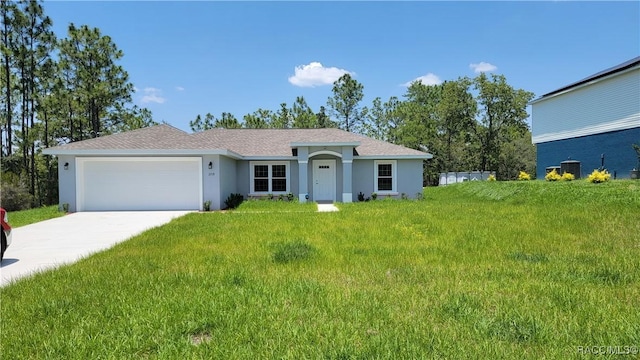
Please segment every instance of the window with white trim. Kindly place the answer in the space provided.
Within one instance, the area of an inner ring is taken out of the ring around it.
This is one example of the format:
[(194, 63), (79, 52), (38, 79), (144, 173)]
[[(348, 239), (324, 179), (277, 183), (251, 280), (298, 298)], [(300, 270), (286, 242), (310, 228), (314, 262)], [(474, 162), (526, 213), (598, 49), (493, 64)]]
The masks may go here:
[(250, 162), (250, 193), (255, 194), (284, 193), (290, 192), (289, 161), (266, 162), (260, 161), (258, 162)]
[(396, 160), (378, 160), (374, 162), (374, 191), (378, 194), (397, 194), (397, 164)]

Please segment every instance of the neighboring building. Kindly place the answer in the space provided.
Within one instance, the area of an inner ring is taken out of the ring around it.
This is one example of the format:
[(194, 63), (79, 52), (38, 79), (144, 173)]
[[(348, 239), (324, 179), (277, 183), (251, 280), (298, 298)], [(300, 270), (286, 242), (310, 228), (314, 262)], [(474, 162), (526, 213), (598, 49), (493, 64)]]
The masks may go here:
[(43, 153), (58, 156), (60, 205), (67, 203), (70, 211), (147, 210), (202, 210), (204, 201), (211, 201), (211, 209), (225, 208), (224, 202), (231, 193), (239, 193), (246, 197), (262, 197), (270, 195), (292, 194), (302, 201), (352, 202), (361, 191), (368, 196), (374, 192), (381, 196), (400, 197), (403, 193), (410, 197), (422, 192), (423, 161), (432, 158), (430, 154), (381, 141), (337, 129), (213, 129), (198, 133), (189, 134), (166, 124), (68, 144), (47, 149)]
[(537, 148), (537, 178), (543, 178), (547, 167), (560, 166), (561, 162), (568, 160), (580, 161), (582, 178), (601, 166), (602, 155), (604, 155), (604, 167), (618, 178), (628, 178), (632, 169), (637, 166), (638, 161), (632, 143), (640, 144), (640, 57), (635, 58), (544, 95), (532, 101), (532, 139)]

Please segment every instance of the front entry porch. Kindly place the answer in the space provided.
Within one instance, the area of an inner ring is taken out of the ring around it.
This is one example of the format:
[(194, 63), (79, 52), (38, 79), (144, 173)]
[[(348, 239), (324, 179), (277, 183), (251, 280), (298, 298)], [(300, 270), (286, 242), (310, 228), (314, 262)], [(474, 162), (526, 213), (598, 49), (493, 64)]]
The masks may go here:
[(291, 146), (297, 148), (299, 179), (299, 201), (334, 202), (339, 201), (347, 203), (352, 202), (352, 166), (354, 149), (360, 143), (350, 143), (339, 146), (324, 146), (324, 144), (295, 143)]

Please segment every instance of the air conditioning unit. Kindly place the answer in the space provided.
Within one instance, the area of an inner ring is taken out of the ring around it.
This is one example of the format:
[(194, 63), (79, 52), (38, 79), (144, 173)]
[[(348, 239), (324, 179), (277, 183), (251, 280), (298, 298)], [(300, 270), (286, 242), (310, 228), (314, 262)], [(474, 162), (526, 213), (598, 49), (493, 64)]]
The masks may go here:
[(565, 172), (570, 173), (574, 175), (575, 179), (580, 179), (581, 175), (581, 165), (580, 161), (572, 160), (569, 160), (561, 162), (561, 170), (560, 175), (564, 174)]

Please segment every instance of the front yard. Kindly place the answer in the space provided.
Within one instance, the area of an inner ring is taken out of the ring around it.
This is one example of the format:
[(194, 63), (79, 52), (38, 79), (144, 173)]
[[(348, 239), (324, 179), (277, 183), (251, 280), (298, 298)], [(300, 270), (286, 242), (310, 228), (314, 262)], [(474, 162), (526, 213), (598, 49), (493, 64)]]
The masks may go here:
[(424, 201), (376, 201), (340, 205), (340, 213), (309, 212), (309, 205), (286, 204), (281, 212), (273, 203), (252, 202), (233, 212), (190, 214), (76, 264), (20, 281), (0, 290), (1, 307), (0, 352), (4, 358), (65, 358), (69, 359), (126, 358), (458, 358), (580, 358), (588, 346), (615, 346), (632, 351), (640, 345), (640, 182), (616, 181), (604, 184), (527, 182), (519, 183), (468, 183), (426, 190)]

